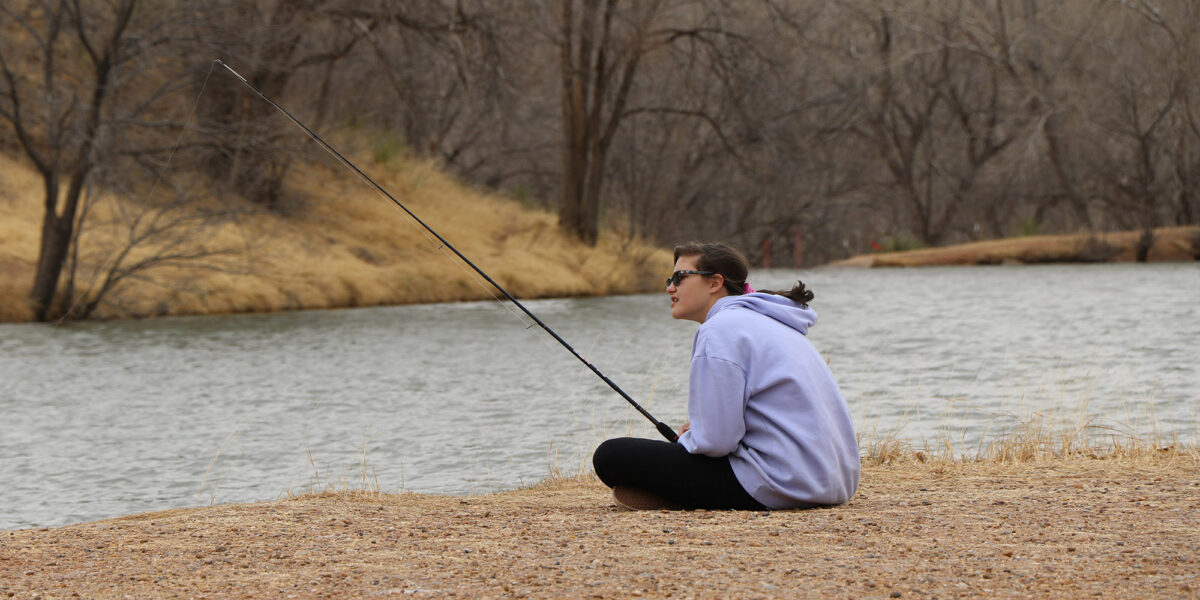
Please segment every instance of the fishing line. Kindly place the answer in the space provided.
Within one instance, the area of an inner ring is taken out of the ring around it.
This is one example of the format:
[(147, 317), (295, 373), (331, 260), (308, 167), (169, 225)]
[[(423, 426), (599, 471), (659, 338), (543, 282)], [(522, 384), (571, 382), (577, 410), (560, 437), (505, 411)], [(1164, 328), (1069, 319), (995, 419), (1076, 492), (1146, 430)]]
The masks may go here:
[(651, 422), (667, 440), (674, 442), (678, 437), (670, 426), (658, 420), (578, 352), (560, 336), (511, 294), (385, 189), (303, 123), (220, 59), (215, 59), (214, 64), (219, 65), (228, 71), (258, 96), (280, 112), (301, 129), (346, 168), (350, 170), (362, 180), (393, 203), (437, 240), (441, 247), (449, 250), (531, 319), (624, 399), (635, 409)]

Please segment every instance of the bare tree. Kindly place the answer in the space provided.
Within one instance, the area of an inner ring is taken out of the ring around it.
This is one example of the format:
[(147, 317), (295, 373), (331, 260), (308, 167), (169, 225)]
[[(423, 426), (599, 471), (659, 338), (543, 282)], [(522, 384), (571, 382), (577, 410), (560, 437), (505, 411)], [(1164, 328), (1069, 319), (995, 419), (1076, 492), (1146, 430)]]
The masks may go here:
[[(121, 0), (98, 12), (76, 0), (31, 0), (0, 5), (0, 29), (13, 33), (0, 48), (0, 67), (4, 81), (0, 93), (0, 115), (12, 126), (21, 147), (42, 177), (45, 198), (41, 242), (31, 296), (36, 320), (48, 319), (74, 234), (80, 201), (90, 174), (103, 157), (110, 116), (106, 110), (115, 88), (133, 61), (151, 46), (145, 39), (135, 42), (130, 34), (137, 0)], [(68, 62), (67, 56), (82, 56), (81, 60)]]
[(567, 0), (559, 4), (557, 43), (560, 55), (563, 141), (562, 166), (562, 193), (559, 222), (562, 227), (586, 242), (594, 244), (598, 235), (600, 196), (603, 187), (607, 155), (624, 113), (634, 79), (642, 60), (651, 48), (652, 27), (663, 3), (657, 0), (641, 3), (632, 10), (618, 16), (618, 2), (614, 0)]
[[(299, 94), (314, 116), (306, 120), (319, 127), (327, 115), (332, 100), (334, 67), (349, 56), (375, 25), (341, 12), (341, 2), (270, 2), (262, 0), (231, 0), (207, 9), (210, 19), (196, 36), (213, 56), (225, 60), (269, 97), (282, 98), (292, 82), (313, 70), (318, 74), (308, 87), (318, 91)], [(214, 180), (228, 182), (232, 189), (272, 210), (282, 210), (282, 184), (296, 153), (285, 141), (292, 132), (282, 125), (274, 108), (251, 95), (237, 80), (227, 77), (212, 81), (200, 106), (203, 124), (214, 131), (215, 148), (206, 161)]]
[[(718, 2), (648, 0), (624, 5), (614, 0), (573, 0), (557, 4), (557, 14), (551, 15), (561, 83), (561, 122), (562, 155), (560, 225), (589, 244), (597, 240), (603, 193), (610, 152), (619, 130), (633, 115), (653, 113), (672, 114), (700, 121), (722, 138), (721, 125), (711, 113), (688, 103), (693, 97), (684, 98), (660, 96), (636, 106), (637, 87), (649, 81), (656, 55), (678, 52), (693, 58), (692, 65), (716, 65), (700, 58), (708, 50), (725, 46), (725, 41), (737, 36), (714, 17), (725, 8)], [(709, 83), (720, 86), (721, 78), (708, 78)]]
[[(181, 150), (187, 121), (178, 114), (179, 100), (189, 97), (193, 70), (210, 66), (187, 64), (192, 14), (168, 5), (143, 12), (136, 0), (125, 0), (97, 7), (74, 0), (34, 0), (0, 6), (3, 30), (18, 33), (0, 47), (0, 114), (16, 134), (21, 149), (42, 177), (45, 199), (41, 243), (31, 295), (37, 320), (87, 317), (102, 303), (109, 303), (123, 282), (146, 277), (152, 269), (189, 263), (196, 268), (211, 268), (211, 259), (229, 251), (205, 246), (197, 237), (222, 216), (191, 201), (193, 189), (206, 187), (191, 176), (189, 165), (177, 156), (178, 176), (192, 182), (163, 201), (155, 191), (170, 190), (175, 173), (165, 173), (169, 158)], [(87, 243), (90, 226), (104, 243)]]
[(351, 18), (371, 30), (364, 40), (370, 51), (362, 53), (356, 68), (348, 69), (338, 84), (360, 90), (360, 94), (343, 102), (343, 108), (361, 114), (395, 134), (407, 150), (434, 157), (461, 175), (494, 187), (502, 184), (510, 175), (505, 155), (514, 149), (503, 141), (516, 112), (516, 63), (511, 59), (523, 52), (504, 5), (483, 1), (425, 0), (374, 8), (349, 5), (324, 11), (342, 18)]
[[(170, 179), (159, 178), (157, 186), (163, 193), (146, 195), (122, 183), (131, 169), (125, 168), (122, 178), (113, 173), (86, 187), (81, 208), (80, 222), (67, 267), (65, 298), (71, 300), (62, 317), (77, 320), (89, 319), (102, 305), (117, 315), (140, 317), (149, 315), (121, 298), (123, 287), (134, 282), (148, 283), (175, 293), (200, 294), (202, 290), (187, 287), (189, 278), (177, 278), (177, 284), (155, 274), (170, 269), (214, 271), (229, 273), (246, 270), (242, 260), (246, 248), (213, 243), (212, 234), (215, 228), (230, 219), (235, 209), (191, 201), (196, 189), (207, 187), (187, 177), (185, 185), (169, 185)], [(85, 221), (90, 238), (105, 234), (107, 241), (101, 244), (80, 244)], [(153, 310), (165, 313), (171, 307), (165, 302), (158, 302)]]
[[(1098, 95), (1096, 125), (1107, 141), (1094, 150), (1095, 178), (1104, 185), (1097, 198), (1119, 227), (1144, 231), (1136, 248), (1138, 260), (1145, 261), (1153, 243), (1155, 227), (1187, 221), (1194, 194), (1196, 165), (1193, 153), (1197, 143), (1196, 130), (1189, 124), (1194, 83), (1196, 24), (1189, 19), (1196, 16), (1192, 3), (1167, 2), (1158, 4), (1144, 0), (1121, 3), (1127, 10), (1104, 29), (1103, 37), (1114, 42), (1101, 48), (1109, 54), (1103, 64), (1106, 68), (1097, 70), (1104, 84)], [(1154, 68), (1147, 68), (1142, 59), (1147, 56), (1161, 57)]]

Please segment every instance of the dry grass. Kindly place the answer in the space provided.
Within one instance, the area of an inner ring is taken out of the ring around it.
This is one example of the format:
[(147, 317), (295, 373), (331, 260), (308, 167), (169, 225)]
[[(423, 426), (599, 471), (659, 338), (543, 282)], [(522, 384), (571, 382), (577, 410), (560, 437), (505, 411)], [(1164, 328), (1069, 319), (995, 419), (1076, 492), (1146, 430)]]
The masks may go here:
[[(149, 280), (130, 281), (112, 294), (114, 304), (100, 307), (95, 317), (109, 318), (266, 311), (484, 299), (492, 297), (492, 287), (444, 248), (392, 203), (345, 172), (314, 164), (295, 169), (286, 186), (297, 207), (289, 217), (261, 212), (234, 197), (204, 202), (225, 205), (239, 216), (194, 232), (189, 247), (216, 251), (220, 259), (205, 261), (217, 269), (166, 267), (156, 269)], [(668, 251), (609, 233), (594, 248), (573, 241), (556, 228), (556, 216), (460, 185), (427, 161), (394, 160), (385, 165), (368, 165), (380, 184), (514, 295), (525, 298), (629, 293), (657, 289), (661, 274), (671, 269)], [(40, 229), (40, 187), (27, 166), (0, 156), (0, 201), (7, 215), (0, 225), (0, 321), (22, 321), (31, 317), (25, 298), (32, 283)], [(93, 211), (84, 242), (83, 256), (94, 256), (94, 267), (122, 243), (123, 232), (103, 225), (121, 201), (126, 210), (138, 200), (105, 197)], [(95, 285), (84, 268), (81, 288)], [(138, 251), (147, 256), (158, 248), (154, 245)]]
[[(901, 252), (889, 252), (861, 255), (831, 263), (836, 266), (876, 267), (898, 267), (952, 265), (978, 265), (1080, 262), (1131, 262), (1136, 259), (1135, 248), (1142, 231), (1079, 234), (1055, 236), (1031, 236)], [(1200, 226), (1156, 228), (1154, 242), (1147, 255), (1147, 262), (1168, 262), (1195, 261), (1200, 250)]]
[(867, 466), (898, 465), (912, 463), (948, 465), (974, 463), (988, 463), (995, 464), (1045, 462), (1077, 458), (1102, 460), (1112, 458), (1132, 459), (1195, 454), (1194, 439), (1182, 440), (1175, 434), (1163, 434), (1155, 430), (1147, 435), (1136, 434), (1131, 427), (1097, 424), (1091, 419), (1070, 425), (1070, 419), (1052, 412), (1036, 412), (1013, 427), (983, 436), (973, 448), (964, 449), (956, 440), (945, 437), (916, 444), (892, 434), (864, 436), (860, 434), (859, 445), (862, 451), (862, 463)]
[(0, 321), (25, 321), (33, 316), (27, 301), (34, 274), (34, 260), (40, 239), (40, 223), (30, 223), (24, 215), (35, 206), (29, 202), (37, 197), (29, 192), (39, 189), (41, 184), (32, 169), (20, 167), (0, 154), (0, 210), (5, 216), (0, 222)]
[(911, 457), (865, 467), (860, 492), (846, 505), (828, 509), (763, 513), (709, 511), (633, 512), (615, 508), (606, 489), (590, 475), (551, 479), (529, 488), (491, 495), (458, 497), (352, 491), (318, 493), (283, 501), (164, 511), (54, 529), (0, 532), (0, 597), (181, 598), (305, 597), (616, 598), (748, 598), (1119, 597), (1185, 598), (1200, 592), (1200, 457), (1193, 450), (1171, 449), (1025, 460), (921, 461)]

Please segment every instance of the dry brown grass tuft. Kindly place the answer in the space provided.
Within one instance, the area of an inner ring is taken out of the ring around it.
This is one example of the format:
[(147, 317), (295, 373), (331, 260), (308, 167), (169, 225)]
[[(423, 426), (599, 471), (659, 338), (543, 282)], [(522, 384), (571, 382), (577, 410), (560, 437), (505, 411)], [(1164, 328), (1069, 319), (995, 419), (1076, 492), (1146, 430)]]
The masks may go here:
[(990, 464), (999, 465), (1047, 462), (1081, 457), (1099, 460), (1152, 458), (1156, 460), (1182, 458), (1195, 462), (1200, 456), (1200, 451), (1189, 442), (1182, 441), (1176, 436), (1165, 437), (1156, 433), (1146, 436), (1135, 434), (1125, 429), (1097, 425), (1088, 420), (1072, 425), (1065, 419), (1053, 419), (1041, 413), (1023, 421), (1016, 427), (980, 441), (973, 451), (965, 451), (951, 439), (945, 438), (916, 444), (893, 435), (869, 437), (859, 436), (863, 467), (914, 465), (932, 465)]
[(27, 299), (34, 275), (34, 260), (29, 258), (31, 248), (35, 254), (39, 241), (40, 226), (32, 226), (21, 216), (27, 209), (29, 195), (27, 190), (37, 190), (39, 183), (32, 170), (19, 167), (0, 153), (0, 210), (5, 216), (0, 222), (0, 322), (28, 321), (33, 315)]

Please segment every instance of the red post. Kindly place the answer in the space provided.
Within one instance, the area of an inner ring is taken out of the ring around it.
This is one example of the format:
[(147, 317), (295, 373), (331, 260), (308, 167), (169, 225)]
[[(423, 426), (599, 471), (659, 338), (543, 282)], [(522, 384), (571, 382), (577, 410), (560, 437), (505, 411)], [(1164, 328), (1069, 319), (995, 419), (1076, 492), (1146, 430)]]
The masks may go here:
[(762, 268), (767, 269), (771, 268), (771, 240), (769, 236), (764, 236), (762, 243)]

